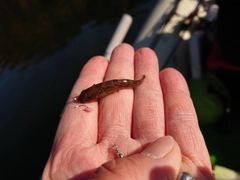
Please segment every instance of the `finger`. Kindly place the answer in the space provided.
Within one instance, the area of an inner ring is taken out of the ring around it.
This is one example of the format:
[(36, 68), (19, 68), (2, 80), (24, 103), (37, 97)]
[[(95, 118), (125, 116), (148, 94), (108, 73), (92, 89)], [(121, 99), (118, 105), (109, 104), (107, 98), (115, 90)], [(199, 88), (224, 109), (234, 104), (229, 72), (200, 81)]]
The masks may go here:
[(96, 83), (102, 82), (104, 77), (108, 62), (104, 57), (99, 56), (91, 58), (83, 68), (71, 92), (67, 102), (68, 102), (63, 113), (57, 132), (56, 137), (56, 142), (60, 145), (68, 146), (69, 148), (78, 144), (81, 144), (81, 147), (87, 147), (91, 145), (96, 142), (97, 138), (98, 109), (97, 102), (86, 103), (87, 106), (93, 109), (92, 112), (85, 112), (82, 107), (74, 108), (77, 104), (73, 103), (73, 98), (79, 95), (82, 90), (87, 88), (91, 86)]
[(186, 161), (190, 160), (200, 168), (206, 168), (209, 172), (211, 169), (208, 151), (205, 144), (202, 134), (198, 125), (198, 122), (194, 107), (191, 99), (187, 84), (183, 76), (177, 71), (170, 68), (168, 68), (160, 72), (160, 80), (163, 92), (165, 108), (166, 122), (166, 134), (173, 136), (179, 145), (183, 155)]
[(159, 79), (159, 69), (158, 60), (155, 54), (151, 49), (147, 48), (143, 48), (138, 50), (135, 54), (135, 76), (140, 77), (144, 74), (146, 77), (141, 85), (135, 88), (134, 100), (133, 121), (133, 138), (138, 139), (143, 143), (155, 140), (160, 137), (164, 135), (164, 109), (163, 105), (162, 94)]
[(106, 163), (96, 170), (94, 174), (90, 178), (91, 180), (98, 179), (112, 180), (113, 179), (123, 180), (128, 179), (176, 179), (179, 172), (179, 168), (181, 163), (181, 155), (180, 150), (178, 146), (171, 136), (167, 136), (158, 139), (147, 147), (142, 153), (131, 156), (124, 158), (112, 161)]
[[(132, 87), (127, 89), (123, 89), (119, 91), (105, 97), (100, 100), (99, 113), (99, 134), (106, 140), (110, 141), (111, 143), (115, 143), (116, 139), (125, 139), (130, 137), (131, 125), (132, 108), (133, 96), (133, 91)], [(134, 77), (133, 61), (134, 51), (130, 45), (126, 44), (121, 44), (115, 48), (111, 56), (111, 60), (106, 73), (105, 80), (120, 79), (133, 79)]]

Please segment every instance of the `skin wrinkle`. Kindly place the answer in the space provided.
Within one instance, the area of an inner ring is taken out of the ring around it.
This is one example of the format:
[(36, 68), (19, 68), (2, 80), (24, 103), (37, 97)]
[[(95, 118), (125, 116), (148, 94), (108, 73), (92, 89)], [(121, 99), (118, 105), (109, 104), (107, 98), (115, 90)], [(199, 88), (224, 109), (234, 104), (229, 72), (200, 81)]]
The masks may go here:
[[(182, 142), (181, 138), (177, 138), (178, 136), (175, 137), (175, 140), (180, 143), (182, 143), (182, 147), (185, 148), (181, 150), (183, 150), (183, 153), (187, 154), (187, 151), (192, 148), (194, 149), (194, 147), (189, 147), (189, 144), (193, 144), (190, 142), (193, 142), (193, 138), (189, 136), (189, 132), (192, 128), (191, 124), (190, 126), (186, 124), (185, 126), (185, 124), (180, 127), (177, 125), (179, 124), (175, 123), (169, 126), (170, 129), (174, 129), (175, 130), (168, 133), (173, 134), (181, 134), (182, 137), (186, 136), (184, 137), (189, 140), (187, 141), (189, 142), (183, 141)], [(185, 127), (185, 128), (184, 132), (183, 129), (181, 127)]]
[[(131, 127), (127, 126), (128, 123), (123, 123), (127, 121), (125, 120), (131, 121), (132, 117), (132, 107), (128, 107), (130, 105), (124, 102), (129, 102), (133, 101), (133, 89), (123, 89), (108, 96), (101, 99), (100, 100), (99, 104), (99, 108), (100, 106), (99, 113), (100, 111), (99, 118), (100, 119), (99, 126), (101, 126), (103, 120), (105, 126), (99, 127), (99, 133), (104, 135), (107, 134), (107, 136), (111, 136), (115, 134), (117, 129), (117, 132), (122, 132), (118, 134), (127, 134), (129, 138), (130, 135)], [(125, 101), (120, 104), (120, 106), (118, 102), (121, 102), (123, 97), (124, 97)], [(118, 126), (113, 127), (112, 128), (113, 124)], [(110, 137), (108, 137), (109, 140), (113, 139)], [(114, 113), (116, 112), (123, 112), (121, 113)], [(116, 107), (117, 108), (112, 108), (112, 107)], [(104, 117), (101, 116), (104, 115)]]
[[(51, 168), (50, 172), (50, 174), (51, 172), (50, 177), (52, 177), (51, 179), (57, 178), (60, 179), (64, 178), (67, 179), (67, 177), (64, 177), (62, 176), (65, 175), (63, 176), (67, 175), (63, 172), (65, 171), (59, 171), (59, 167), (60, 167), (62, 166), (58, 166), (63, 162), (65, 162), (65, 160), (69, 160), (65, 157), (67, 157), (66, 154), (68, 154), (69, 150), (68, 149), (66, 153), (65, 150), (60, 150), (62, 151), (58, 151), (55, 153), (51, 155), (53, 156), (50, 156), (55, 158), (55, 162), (54, 160), (51, 164), (50, 170)], [(59, 174), (59, 172), (62, 172), (62, 174)], [(58, 156), (60, 158), (57, 158)], [(57, 162), (56, 160), (57, 159)], [(62, 178), (59, 178), (60, 177)]]
[[(204, 153), (205, 149), (204, 150), (202, 146), (199, 146), (199, 143), (193, 140), (197, 138), (195, 136), (192, 136), (193, 147), (196, 147), (190, 150), (194, 151), (193, 150), (198, 152), (194, 154), (197, 156), (194, 157), (193, 155), (191, 158), (195, 163), (197, 166), (203, 166), (209, 162), (204, 162), (203, 159), (199, 159), (197, 155), (202, 154), (203, 151)], [(189, 132), (193, 134), (191, 135), (196, 135), (193, 133), (195, 132), (190, 132), (192, 131), (194, 130), (192, 129), (189, 130), (191, 131)], [(206, 159), (205, 157), (204, 160)], [(191, 154), (193, 154), (192, 152)]]
[[(143, 97), (151, 97), (153, 98), (154, 96), (154, 99), (158, 98), (162, 98), (162, 95), (159, 94), (160, 88), (160, 86), (157, 90), (156, 87), (149, 87), (145, 85), (144, 87), (142, 84), (141, 89), (141, 93), (140, 95), (136, 89), (137, 92), (135, 92), (139, 94), (137, 94), (140, 98)], [(148, 81), (149, 81), (153, 83), (155, 82), (148, 79)], [(161, 95), (160, 96), (160, 97), (157, 96)], [(155, 99), (154, 102), (156, 102)]]
[(182, 88), (179, 87), (174, 89), (168, 89), (167, 91), (163, 91), (165, 92), (163, 93), (167, 95), (170, 94), (174, 93), (179, 94), (177, 93), (181, 94), (179, 93), (187, 95), (189, 97), (190, 96), (189, 92), (185, 92), (187, 91)]
[[(122, 110), (123, 113), (118, 113), (117, 116), (111, 116), (113, 115), (115, 111), (119, 111), (119, 109), (117, 109), (117, 110), (113, 108), (114, 109), (110, 108), (112, 109), (108, 109), (108, 116), (104, 118), (105, 123), (103, 127), (99, 128), (104, 132), (98, 132), (101, 134), (105, 134), (107, 131), (108, 133), (109, 134), (117, 134), (116, 131), (117, 129), (117, 132), (123, 132), (120, 134), (129, 134), (131, 129), (131, 127), (129, 127), (122, 123), (122, 122), (126, 121), (123, 119), (127, 117), (125, 116), (131, 114), (131, 113), (126, 112)], [(126, 109), (123, 107), (118, 107), (121, 109)], [(112, 124), (117, 125), (113, 127), (112, 126)], [(131, 116), (129, 116), (128, 119), (131, 119)], [(100, 121), (99, 126), (101, 126), (101, 122)], [(105, 110), (106, 110), (106, 108), (102, 108)], [(101, 120), (101, 116), (100, 114), (100, 118)], [(113, 132), (111, 133), (108, 132)], [(111, 128), (109, 128), (110, 126)], [(123, 131), (124, 129), (124, 133)]]
[[(131, 137), (129, 136), (125, 135), (130, 133), (129, 132), (124, 130), (124, 127), (119, 125), (117, 126), (111, 126), (111, 128), (109, 129), (110, 126), (105, 126), (107, 127), (105, 132), (100, 133), (103, 134), (104, 138), (104, 140), (101, 136), (99, 139), (99, 141), (108, 140), (109, 142), (113, 142), (117, 140), (115, 139), (123, 139)], [(116, 133), (119, 133), (120, 131), (122, 135), (120, 136), (121, 135), (116, 135)], [(108, 136), (104, 135), (107, 134), (108, 134)]]
[[(158, 133), (159, 126), (163, 126), (163, 125), (159, 120), (158, 123), (160, 123), (156, 126), (155, 118), (157, 117), (162, 118), (164, 117), (164, 113), (162, 113), (156, 109), (156, 98), (161, 99), (163, 95), (159, 94), (160, 89), (156, 89), (156, 87), (150, 88), (147, 86), (142, 85), (140, 88), (135, 91), (135, 93), (138, 97), (138, 100), (143, 98), (147, 98), (149, 100), (144, 102), (145, 103), (142, 111), (139, 112), (141, 113), (133, 113), (135, 114), (134, 119), (135, 125), (141, 130), (140, 134), (137, 135), (137, 137), (140, 137), (144, 139), (148, 139), (148, 137), (146, 138), (141, 137), (142, 134), (145, 134), (144, 137), (147, 134), (154, 134), (151, 132), (156, 132), (156, 137), (160, 137), (162, 134)], [(143, 121), (141, 121), (137, 120), (142, 118), (140, 117), (145, 117), (147, 118)], [(148, 81), (152, 81), (150, 80), (148, 79)], [(146, 133), (147, 132), (148, 132), (150, 133)], [(140, 89), (141, 87), (141, 91)]]
[[(136, 124), (141, 131), (146, 132), (154, 132), (156, 131), (157, 133), (157, 130), (153, 128), (157, 128), (158, 129), (156, 125), (156, 123), (154, 117), (159, 117), (160, 115), (159, 116), (159, 111), (156, 110), (155, 106), (156, 105), (151, 102), (153, 101), (149, 101), (150, 103), (146, 105), (146, 107), (143, 112), (146, 118), (144, 122), (140, 122), (142, 121), (134, 120), (137, 122)], [(141, 135), (142, 134), (146, 137), (146, 135), (147, 133), (141, 133), (140, 135), (137, 136), (141, 137)], [(142, 116), (143, 115), (139, 114), (134, 118), (138, 118)], [(152, 136), (152, 133), (150, 133), (149, 134), (151, 134)]]
[[(174, 95), (172, 95), (171, 102), (168, 98), (169, 107), (166, 110), (167, 116), (168, 114), (169, 119), (176, 119), (176, 118), (185, 122), (193, 121), (192, 122), (193, 124), (197, 124), (198, 126), (198, 122), (195, 120), (197, 116), (196, 115), (195, 110), (194, 113), (188, 113), (195, 107), (191, 106), (188, 106), (189, 102), (179, 102), (177, 98), (174, 98)], [(171, 123), (176, 121), (172, 120), (167, 123), (171, 122)]]
[[(81, 146), (85, 146), (86, 147), (90, 146), (96, 142), (96, 140), (97, 136), (91, 138), (91, 141), (87, 141), (84, 139), (78, 139), (79, 143), (75, 142), (74, 144), (68, 142), (71, 142), (70, 139), (76, 139), (76, 137), (77, 137), (81, 138), (81, 134), (84, 133), (88, 133), (86, 134), (91, 135), (90, 130), (87, 124), (83, 125), (86, 127), (85, 130), (85, 132), (81, 131), (82, 132), (78, 131), (74, 133), (68, 132), (67, 132), (62, 136), (58, 138), (58, 143), (55, 144), (61, 144), (61, 147), (68, 147), (75, 146), (79, 144), (81, 144)], [(73, 125), (70, 126), (75, 126), (76, 128), (77, 126), (76, 124), (76, 127), (73, 123)], [(83, 145), (84, 144), (86, 145)]]
[[(184, 123), (185, 124), (181, 126), (184, 127), (185, 127), (185, 131), (181, 131), (183, 130), (178, 126), (178, 123), (172, 123), (170, 129), (175, 129), (174, 132), (170, 132), (173, 134), (182, 134), (180, 135), (184, 138), (182, 139), (186, 139), (189, 141), (184, 141), (180, 140), (183, 138), (176, 138), (176, 141), (182, 144), (182, 154), (190, 159), (192, 159), (195, 164), (199, 166), (204, 166), (207, 162), (202, 161), (202, 159), (198, 160), (198, 157), (190, 156), (188, 155), (191, 154), (200, 154), (205, 151), (204, 150), (199, 144), (196, 140), (198, 138), (191, 136), (188, 134), (195, 135), (196, 132), (191, 132), (194, 131), (198, 128), (198, 125), (191, 120), (185, 121), (177, 119), (176, 119), (172, 121), (175, 122), (179, 122), (179, 121)], [(195, 151), (198, 150), (196, 153), (190, 153), (194, 151)]]
[[(78, 174), (79, 172), (83, 172), (88, 169), (94, 169), (100, 166), (101, 164), (102, 163), (97, 164), (94, 164), (90, 163), (89, 159), (94, 158), (96, 150), (91, 154), (88, 155), (90, 156), (83, 156), (79, 158), (76, 158), (78, 154), (83, 152), (83, 149), (79, 149), (78, 151), (74, 151), (74, 148), (69, 149), (71, 150), (65, 152), (65, 153), (60, 154), (60, 156), (63, 162), (64, 162), (64, 158), (65, 160), (69, 160), (65, 163), (70, 167), (72, 167), (72, 173), (70, 174)], [(100, 152), (101, 148), (99, 146), (104, 144), (101, 143), (96, 145), (98, 151)], [(80, 162), (85, 164), (84, 168), (80, 168), (78, 165)], [(57, 171), (59, 171), (59, 167), (57, 163), (56, 166)], [(84, 148), (85, 151), (88, 151), (88, 148)], [(102, 159), (102, 162), (105, 162), (105, 159)], [(107, 151), (107, 147), (105, 150)], [(75, 147), (76, 149), (78, 148), (76, 147)], [(66, 178), (67, 179), (71, 177)], [(65, 170), (64, 168), (63, 171)], [(104, 157), (106, 157), (105, 155)]]

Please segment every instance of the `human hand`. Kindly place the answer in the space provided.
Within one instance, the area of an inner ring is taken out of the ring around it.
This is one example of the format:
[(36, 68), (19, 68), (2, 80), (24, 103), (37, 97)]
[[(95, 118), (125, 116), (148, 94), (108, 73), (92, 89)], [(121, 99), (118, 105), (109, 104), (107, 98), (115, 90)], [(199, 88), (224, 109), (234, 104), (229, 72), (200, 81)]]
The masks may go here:
[[(163, 70), (159, 73), (157, 57), (153, 51), (148, 48), (142, 48), (135, 52), (131, 46), (127, 44), (121, 44), (113, 51), (110, 63), (103, 57), (99, 56), (91, 58), (83, 68), (71, 92), (60, 121), (49, 159), (45, 167), (42, 178), (44, 180), (54, 179), (61, 180), (69, 179), (73, 180), (84, 179), (105, 179), (178, 179), (184, 171), (192, 175), (196, 179), (213, 179), (211, 170), (211, 166), (207, 149), (203, 138), (199, 128), (197, 119), (193, 104), (191, 100), (186, 82), (179, 72), (170, 68)], [(79, 95), (82, 90), (100, 82), (113, 79), (140, 79), (142, 75), (146, 75), (146, 77), (141, 85), (133, 89), (124, 89), (103, 98), (97, 101), (86, 103), (86, 105), (94, 110), (88, 113), (80, 108), (74, 108), (73, 98)], [(117, 153), (111, 148), (114, 143), (117, 147), (119, 152), (126, 157), (118, 159)]]

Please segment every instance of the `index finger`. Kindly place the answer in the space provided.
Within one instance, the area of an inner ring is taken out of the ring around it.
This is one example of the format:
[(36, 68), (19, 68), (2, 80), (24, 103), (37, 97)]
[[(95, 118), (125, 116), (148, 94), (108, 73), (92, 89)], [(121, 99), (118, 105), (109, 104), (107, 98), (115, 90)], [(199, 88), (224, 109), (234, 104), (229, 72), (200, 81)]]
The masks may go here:
[(101, 56), (97, 56), (92, 58), (91, 58), (83, 68), (70, 94), (66, 105), (61, 118), (55, 138), (55, 144), (57, 141), (59, 145), (67, 145), (70, 147), (76, 143), (81, 143), (83, 147), (87, 147), (91, 145), (97, 141), (98, 123), (98, 102), (84, 103), (89, 107), (93, 109), (92, 113), (83, 111), (82, 107), (74, 108), (74, 107), (79, 104), (73, 103), (73, 98), (79, 95), (81, 91), (95, 84), (103, 81), (108, 64), (107, 59)]

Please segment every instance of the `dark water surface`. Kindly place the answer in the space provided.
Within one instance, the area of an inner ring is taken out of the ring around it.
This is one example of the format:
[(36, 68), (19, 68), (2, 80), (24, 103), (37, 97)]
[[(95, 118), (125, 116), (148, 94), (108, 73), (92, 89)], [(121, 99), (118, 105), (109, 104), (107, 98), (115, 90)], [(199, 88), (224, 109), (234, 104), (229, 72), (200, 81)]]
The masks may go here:
[(6, 1), (0, 0), (0, 101), (0, 159), (1, 167), (0, 179), (38, 179), (40, 176), (48, 156), (59, 120), (59, 116), (74, 83), (77, 78), (82, 67), (91, 56), (103, 54), (108, 43), (123, 13), (130, 13), (133, 17), (133, 24), (124, 42), (131, 43), (134, 39), (155, 2), (155, 0), (127, 1), (129, 0), (112, 1), (108, 0), (104, 1), (94, 0), (60, 0), (56, 1), (52, 0), (48, 1), (44, 0)]

